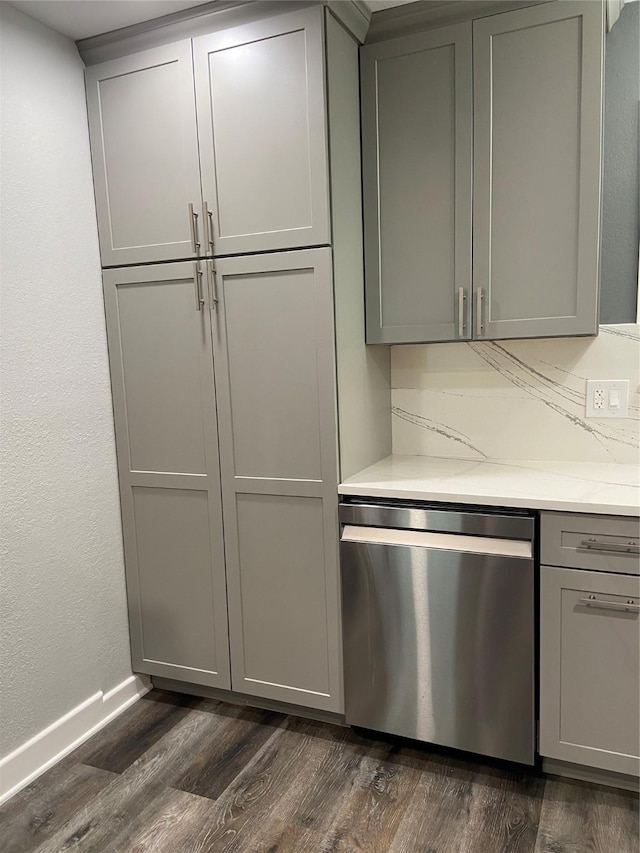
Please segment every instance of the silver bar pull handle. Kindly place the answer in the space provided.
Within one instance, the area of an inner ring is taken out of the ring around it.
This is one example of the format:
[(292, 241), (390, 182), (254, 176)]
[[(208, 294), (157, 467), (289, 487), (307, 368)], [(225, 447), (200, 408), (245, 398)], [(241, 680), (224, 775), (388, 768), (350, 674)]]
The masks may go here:
[(219, 301), (216, 294), (216, 271), (213, 261), (207, 261), (209, 294), (210, 306), (210, 310), (214, 310), (217, 306)]
[(202, 272), (197, 261), (193, 263), (193, 274), (195, 290), (196, 310), (201, 312), (202, 307), (205, 303), (202, 292)]
[(481, 337), (483, 334), (483, 320), (482, 316), (483, 308), (483, 301), (484, 297), (483, 288), (479, 287), (476, 292), (476, 337)]
[(214, 246), (213, 212), (209, 208), (208, 204), (205, 200), (204, 204), (205, 232), (210, 251), (213, 252)]
[(607, 609), (619, 611), (634, 612), (640, 612), (640, 604), (633, 599), (628, 599), (627, 602), (619, 602), (597, 599), (595, 595), (591, 595), (587, 598), (583, 598), (579, 599), (579, 603), (585, 606), (601, 609)]
[(190, 232), (192, 251), (197, 255), (200, 248), (200, 242), (198, 241), (197, 222), (198, 214), (194, 211), (194, 207), (192, 203), (188, 203)]
[(464, 337), (465, 325), (465, 306), (466, 294), (464, 288), (460, 287), (458, 290), (458, 337)]
[(640, 544), (636, 542), (632, 541), (625, 543), (602, 542), (594, 538), (590, 538), (581, 542), (581, 547), (588, 549), (620, 553), (640, 554)]

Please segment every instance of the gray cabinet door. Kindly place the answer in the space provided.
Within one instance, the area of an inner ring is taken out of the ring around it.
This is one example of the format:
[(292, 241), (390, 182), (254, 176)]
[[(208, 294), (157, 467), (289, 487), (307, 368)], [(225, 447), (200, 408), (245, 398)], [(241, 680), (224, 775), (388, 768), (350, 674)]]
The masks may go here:
[[(640, 772), (640, 617), (637, 606), (640, 601), (640, 577), (541, 566), (540, 631), (541, 642), (540, 675), (540, 752), (542, 756), (637, 776)], [(635, 603), (636, 609), (624, 607), (630, 601)]]
[(472, 87), (470, 22), (364, 47), (361, 51), (363, 161), (367, 333), (367, 343), (399, 343), (465, 339), (470, 336), (471, 256)]
[(474, 336), (492, 339), (597, 333), (598, 303), (603, 30), (603, 3), (587, 2), (553, 2), (474, 21), (474, 233), (473, 266), (474, 294)]
[(191, 49), (191, 42), (187, 40), (86, 68), (86, 85), (102, 266), (108, 266), (188, 258), (196, 255), (192, 244), (189, 204), (194, 204), (196, 214), (201, 210), (201, 199)]
[(203, 197), (211, 214), (214, 237), (214, 254), (220, 255), (329, 244), (330, 240), (322, 7), (314, 8), (196, 38), (193, 42)]
[(329, 248), (216, 260), (217, 307), (212, 314), (219, 415), (233, 690), (329, 711), (342, 711), (338, 566), (336, 420), (331, 253)]
[(104, 271), (104, 286), (122, 509), (133, 665), (135, 671), (224, 688), (230, 687), (224, 556), (211, 333), (207, 293), (198, 274), (201, 264), (187, 262)]

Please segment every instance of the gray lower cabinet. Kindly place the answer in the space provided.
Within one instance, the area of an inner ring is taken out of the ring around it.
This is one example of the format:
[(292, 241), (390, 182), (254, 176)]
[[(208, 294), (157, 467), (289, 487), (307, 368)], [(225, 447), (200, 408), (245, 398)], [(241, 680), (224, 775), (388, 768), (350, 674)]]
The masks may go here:
[(185, 262), (105, 271), (103, 275), (123, 523), (133, 665), (136, 671), (223, 688), (230, 686), (226, 590), (214, 380), (207, 288), (202, 286), (203, 264)]
[(598, 308), (603, 54), (603, 5), (589, 0), (556, 0), (450, 27), (365, 46), (361, 51), (367, 329), (368, 343), (394, 343), (597, 334)]
[(87, 99), (102, 266), (110, 266), (330, 244), (327, 132), (325, 85), (324, 9), (317, 6), (159, 47), (91, 66), (86, 71)]
[[(640, 629), (640, 617), (637, 607), (640, 602), (640, 578), (628, 575), (619, 575), (543, 566), (541, 572), (541, 667), (540, 752), (542, 756), (631, 775), (640, 775)], [(636, 609), (624, 609), (629, 600), (635, 603)]]
[(218, 402), (233, 689), (241, 692), (331, 711), (341, 711), (337, 493), (336, 404), (331, 257), (330, 248), (216, 260), (216, 308), (212, 314)]
[(640, 595), (638, 519), (559, 513), (543, 513), (541, 519), (541, 558), (545, 564), (541, 566), (540, 622), (540, 753), (543, 757), (636, 776), (640, 775)]

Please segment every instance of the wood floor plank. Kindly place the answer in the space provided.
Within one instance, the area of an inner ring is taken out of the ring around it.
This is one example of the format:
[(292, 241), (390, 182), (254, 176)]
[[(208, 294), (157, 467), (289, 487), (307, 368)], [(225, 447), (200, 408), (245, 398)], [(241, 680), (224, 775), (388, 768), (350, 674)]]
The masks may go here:
[(469, 816), (461, 849), (465, 853), (484, 853), (488, 850), (495, 850), (504, 853), (520, 853), (534, 850), (544, 794), (545, 782), (542, 777), (530, 771), (483, 770), (480, 764), (480, 770), (473, 777), (473, 793), (469, 808)]
[[(397, 739), (372, 736), (346, 728), (208, 700), (179, 698), (166, 693), (115, 721), (88, 745), (72, 754), (0, 809), (0, 848), (3, 853), (232, 853), (463, 853), (638, 853), (638, 795), (512, 768)], [(74, 762), (78, 754), (122, 771), (116, 772)]]
[(251, 841), (249, 849), (255, 853), (319, 853), (321, 849), (321, 840), (318, 834), (312, 830), (283, 821), (275, 820), (269, 820), (255, 835)]
[(172, 786), (183, 791), (214, 799), (218, 798), (271, 736), (274, 730), (282, 725), (286, 715), (244, 707), (215, 737), (204, 739), (199, 750), (192, 756), (189, 764), (182, 773), (172, 780)]
[(215, 801), (174, 789), (165, 787), (158, 795), (129, 825), (124, 827), (111, 840), (104, 849), (104, 853), (188, 853), (200, 853), (206, 843), (206, 831), (211, 822), (211, 816), (215, 808)]
[[(207, 853), (211, 850), (228, 849), (225, 845), (233, 844), (235, 837), (231, 829), (223, 838), (214, 838), (215, 816), (220, 807), (216, 801), (181, 791), (167, 788), (158, 797), (134, 822), (111, 841), (104, 853), (167, 853)], [(317, 853), (320, 848), (318, 839), (312, 831), (280, 821), (270, 821), (255, 833), (242, 849), (254, 853)]]
[(94, 801), (113, 780), (116, 774), (96, 768), (78, 764), (72, 765), (67, 763), (53, 768), (15, 796), (0, 808), (0, 849), (5, 853), (24, 853), (35, 848), (56, 833), (69, 820), (69, 815)]
[(389, 853), (404, 853), (410, 851), (461, 853), (473, 795), (473, 771), (457, 762), (437, 756), (425, 762), (421, 776), (389, 849)]
[(121, 774), (117, 775), (98, 800), (75, 813), (64, 827), (38, 849), (39, 853), (60, 853), (72, 849), (95, 853), (104, 850), (113, 838), (162, 793), (167, 786), (184, 770), (205, 739), (215, 737), (241, 709), (227, 705), (225, 714), (213, 714), (193, 709), (163, 737)]
[(188, 714), (191, 708), (197, 707), (200, 700), (195, 697), (161, 691), (154, 691), (142, 698), (123, 713), (109, 726), (97, 733), (95, 737), (78, 748), (72, 755), (72, 760), (117, 773), (121, 773)]
[(400, 823), (420, 779), (420, 769), (415, 766), (394, 760), (401, 748), (391, 743), (383, 756), (365, 756), (352, 779), (352, 790), (337, 815), (329, 834), (325, 837), (321, 850), (325, 853), (332, 851), (367, 851), (371, 853), (388, 853)]
[[(326, 837), (347, 797), (351, 795), (355, 778), (359, 773), (365, 760), (384, 761), (392, 748), (389, 740), (379, 740), (345, 727), (327, 726), (318, 729), (313, 735), (314, 741), (308, 752), (305, 774), (300, 776), (295, 791), (290, 787), (283, 795), (276, 807), (275, 814), (281, 819), (315, 831)], [(415, 766), (415, 761), (403, 741), (394, 754), (394, 762), (403, 765)], [(292, 722), (290, 729), (295, 731), (296, 723)]]
[(266, 832), (269, 824), (273, 822), (281, 822), (278, 807), (284, 797), (295, 796), (307, 774), (316, 739), (314, 735), (327, 727), (323, 724), (308, 720), (287, 718), (242, 772), (218, 799), (217, 826), (209, 833), (207, 850), (228, 853), (251, 850), (251, 845), (259, 834)]
[(535, 853), (615, 853), (639, 853), (638, 795), (631, 792), (570, 780), (548, 777), (540, 821)]
[[(308, 740), (305, 755), (305, 765), (296, 776), (296, 784), (285, 789), (274, 808), (274, 817), (284, 824), (290, 823), (326, 835), (352, 784), (352, 778), (368, 752), (370, 745), (357, 737), (347, 727), (329, 726), (318, 726), (312, 729), (306, 724), (304, 733)], [(288, 732), (296, 732), (300, 726), (300, 721), (290, 720)]]

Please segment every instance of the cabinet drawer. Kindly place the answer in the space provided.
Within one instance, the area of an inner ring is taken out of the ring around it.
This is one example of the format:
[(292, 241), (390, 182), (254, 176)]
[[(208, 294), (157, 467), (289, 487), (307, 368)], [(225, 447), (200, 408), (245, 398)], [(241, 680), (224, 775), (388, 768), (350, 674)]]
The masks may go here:
[(640, 540), (640, 518), (565, 513), (541, 513), (541, 564), (627, 574), (640, 574), (640, 561), (638, 551)]

